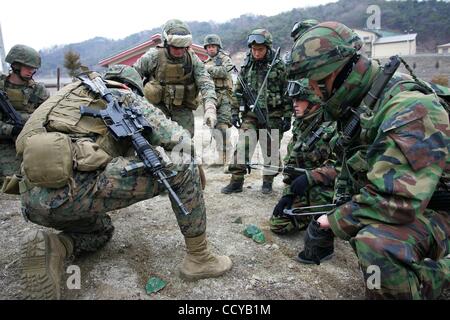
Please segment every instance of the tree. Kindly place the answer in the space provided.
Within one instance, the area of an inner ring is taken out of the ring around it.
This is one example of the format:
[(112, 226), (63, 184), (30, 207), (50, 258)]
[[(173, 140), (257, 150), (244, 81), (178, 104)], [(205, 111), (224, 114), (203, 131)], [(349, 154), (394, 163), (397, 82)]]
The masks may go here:
[(71, 49), (64, 54), (64, 67), (67, 69), (68, 73), (71, 77), (75, 77), (75, 75), (79, 73), (79, 70), (81, 66), (80, 58), (80, 54), (79, 54)]

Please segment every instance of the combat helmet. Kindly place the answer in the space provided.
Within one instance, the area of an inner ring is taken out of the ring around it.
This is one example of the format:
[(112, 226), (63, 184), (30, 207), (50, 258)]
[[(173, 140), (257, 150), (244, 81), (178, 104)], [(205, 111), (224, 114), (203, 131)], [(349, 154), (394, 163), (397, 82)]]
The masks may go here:
[(216, 34), (210, 34), (206, 36), (205, 36), (204, 40), (204, 44), (203, 45), (206, 50), (206, 45), (217, 45), (221, 50), (222, 48), (222, 43), (220, 37)]
[(143, 96), (143, 83), (141, 78), (138, 72), (134, 68), (127, 65), (117, 64), (119, 65), (113, 65), (108, 68), (103, 76), (107, 80), (112, 80), (120, 82), (132, 87), (132, 89), (137, 90), (140, 95)]
[(295, 23), (293, 27), (290, 35), (294, 40), (294, 41), (298, 39), (305, 31), (314, 26), (320, 23), (319, 22), (319, 21), (315, 19), (304, 19), (306, 20), (299, 21)]
[(162, 29), (162, 39), (164, 43), (164, 46), (168, 46), (168, 45), (181, 48), (184, 47), (188, 47), (192, 45), (192, 35), (190, 30), (187, 24), (180, 20), (176, 19), (171, 19), (165, 23)]
[(41, 68), (41, 58), (38, 52), (34, 49), (30, 47), (25, 45), (17, 44), (11, 48), (6, 57), (5, 61), (12, 65), (14, 63), (18, 63), (37, 69)]
[(342, 24), (337, 22), (323, 22), (307, 30), (298, 38), (293, 47), (287, 63), (288, 67), (288, 75), (290, 79), (307, 78), (313, 80), (322, 80), (334, 71), (345, 65), (362, 47), (362, 41), (354, 31)]
[(272, 36), (270, 32), (268, 30), (264, 29), (255, 29), (248, 35), (247, 42), (248, 47), (250, 48), (252, 44), (265, 44), (268, 48), (272, 48)]

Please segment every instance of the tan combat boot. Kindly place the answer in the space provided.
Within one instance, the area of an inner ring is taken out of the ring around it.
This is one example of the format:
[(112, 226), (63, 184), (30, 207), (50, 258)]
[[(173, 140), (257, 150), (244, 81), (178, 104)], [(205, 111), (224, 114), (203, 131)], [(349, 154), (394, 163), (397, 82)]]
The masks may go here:
[(230, 258), (226, 256), (220, 256), (213, 254), (208, 250), (207, 245), (206, 235), (205, 233), (201, 235), (193, 238), (185, 238), (185, 241), (187, 249), (187, 253), (180, 268), (180, 274), (182, 278), (191, 281), (206, 278), (219, 277), (232, 268), (232, 262)]
[(66, 236), (48, 233), (38, 230), (27, 235), (24, 239), (21, 250), (22, 268), (21, 280), (24, 299), (37, 299), (41, 300), (60, 299), (61, 280), (65, 258), (71, 256), (73, 251), (73, 244), (71, 239)]

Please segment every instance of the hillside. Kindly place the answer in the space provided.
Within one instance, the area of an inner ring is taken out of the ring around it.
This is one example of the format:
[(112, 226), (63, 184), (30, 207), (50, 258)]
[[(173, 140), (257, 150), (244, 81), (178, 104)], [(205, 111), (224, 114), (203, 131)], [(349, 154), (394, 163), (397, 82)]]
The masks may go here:
[[(274, 46), (281, 46), (283, 50), (288, 50), (291, 45), (290, 32), (293, 25), (296, 21), (307, 18), (315, 18), (322, 21), (329, 20), (340, 21), (353, 28), (365, 28), (368, 15), (365, 11), (369, 5), (375, 4), (381, 7), (381, 29), (402, 33), (406, 31), (418, 33), (417, 42), (419, 52), (434, 52), (436, 45), (450, 42), (450, 3), (446, 1), (395, 1), (373, 0), (341, 0), (335, 3), (302, 9), (296, 9), (269, 17), (265, 16), (243, 15), (224, 23), (188, 21), (196, 43), (202, 43), (204, 36), (210, 33), (216, 33), (221, 36), (226, 50), (232, 53), (245, 49), (245, 39), (249, 31), (258, 27), (264, 27), (270, 30), (274, 37)], [(82, 62), (91, 67), (95, 67), (99, 60), (130, 47), (147, 40), (152, 35), (160, 32), (160, 27), (130, 35), (124, 39), (114, 40), (98, 37), (79, 43), (65, 45), (42, 50), (43, 65), (40, 71), (40, 76), (54, 76), (57, 67), (63, 65), (63, 56), (67, 50), (72, 49), (80, 53)]]

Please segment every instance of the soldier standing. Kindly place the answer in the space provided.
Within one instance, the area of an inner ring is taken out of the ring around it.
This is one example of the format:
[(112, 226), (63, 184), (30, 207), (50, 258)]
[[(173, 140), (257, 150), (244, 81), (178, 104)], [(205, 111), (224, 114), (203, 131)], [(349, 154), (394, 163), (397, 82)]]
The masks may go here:
[[(49, 92), (42, 83), (38, 83), (33, 80), (33, 76), (41, 65), (41, 58), (38, 52), (32, 48), (24, 45), (19, 44), (12, 47), (5, 59), (11, 66), (11, 71), (8, 75), (0, 74), (0, 90), (5, 92), (11, 104), (20, 115), (25, 122), (38, 106), (49, 97)], [(0, 113), (0, 187), (7, 176), (11, 176), (19, 171), (20, 161), (16, 156), (14, 141), (17, 136), (20, 132), (22, 126), (15, 126), (10, 123), (5, 115)], [(6, 184), (4, 189), (9, 189)]]
[[(231, 121), (234, 126), (240, 128), (238, 141), (232, 162), (229, 166), (229, 171), (232, 175), (230, 183), (220, 191), (226, 194), (241, 192), (246, 172), (246, 165), (252, 157), (258, 141), (261, 147), (265, 164), (270, 164), (273, 143), (266, 133), (265, 128), (258, 121), (256, 114), (248, 109), (248, 98), (244, 95), (242, 86), (238, 81), (233, 92), (239, 104), (232, 105), (232, 116)], [(267, 116), (269, 128), (276, 132), (279, 146), (283, 132), (288, 131), (291, 126), (292, 109), (288, 100), (285, 96), (286, 84), (286, 76), (285, 63), (278, 57), (273, 64), (265, 86), (259, 99), (258, 104)], [(238, 75), (248, 85), (256, 98), (275, 54), (272, 48), (272, 36), (266, 29), (256, 29), (248, 36), (247, 44), (250, 49)], [(272, 183), (276, 174), (264, 169), (263, 178), (262, 193), (267, 194), (272, 192)], [(253, 131), (257, 141), (249, 141), (249, 133)], [(276, 156), (279, 165), (279, 148)], [(240, 110), (239, 106), (243, 106), (245, 110)], [(240, 112), (242, 116), (242, 125), (240, 118)], [(246, 162), (242, 164), (240, 158)]]
[(229, 140), (229, 133), (227, 134), (228, 130), (231, 126), (232, 89), (233, 85), (232, 79), (230, 73), (234, 66), (229, 56), (224, 52), (221, 40), (219, 36), (215, 34), (209, 34), (204, 39), (204, 48), (206, 49), (209, 56), (205, 63), (206, 69), (214, 81), (217, 99), (217, 123), (215, 127), (221, 134), (220, 139), (216, 138), (216, 145), (219, 155), (219, 159), (223, 164), (227, 164), (227, 156), (230, 152), (231, 144)]
[[(17, 152), (23, 155), (23, 179), (19, 182), (24, 216), (33, 223), (63, 231), (57, 234), (40, 231), (33, 231), (25, 237), (22, 249), (22, 278), (25, 297), (35, 299), (54, 299), (60, 297), (62, 266), (68, 257), (98, 250), (111, 239), (114, 229), (109, 212), (155, 196), (164, 190), (152, 173), (142, 170), (123, 177), (123, 169), (140, 161), (135, 155), (130, 141), (116, 140), (101, 120), (81, 115), (80, 107), (84, 105), (96, 110), (105, 109), (106, 101), (79, 80), (65, 87), (39, 107), (26, 124), (17, 140)], [(181, 231), (185, 239), (187, 253), (179, 269), (181, 277), (190, 280), (220, 276), (231, 268), (232, 262), (228, 257), (212, 254), (207, 247), (206, 232), (206, 211), (200, 184), (198, 166), (191, 162), (168, 167), (177, 174), (169, 180), (172, 188), (190, 214), (184, 215), (171, 196), (170, 199)], [(143, 99), (133, 92), (143, 93), (140, 75), (130, 66), (118, 65), (109, 68), (105, 75), (106, 83), (114, 96), (125, 108), (138, 107), (152, 128), (151, 132), (144, 133), (147, 140), (156, 142), (167, 151), (181, 145), (190, 158), (192, 141), (189, 133)], [(99, 75), (89, 72), (85, 74), (94, 81)]]
[(198, 95), (200, 91), (205, 109), (204, 121), (210, 128), (214, 128), (217, 122), (216, 109), (216, 97), (214, 83), (205, 68), (204, 64), (190, 48), (192, 44), (192, 35), (188, 26), (180, 20), (174, 19), (166, 22), (162, 31), (163, 46), (149, 49), (133, 66), (144, 79), (145, 86), (144, 91), (145, 97), (168, 117), (179, 124), (194, 136), (194, 117), (193, 112), (198, 106)]
[[(374, 299), (410, 299), (437, 298), (443, 290), (449, 287), (450, 261), (450, 244), (449, 191), (450, 158), (449, 151), (450, 131), (448, 107), (430, 86), (416, 77), (394, 72), (401, 60), (395, 56), (383, 67), (359, 52), (353, 45), (358, 36), (345, 25), (335, 22), (324, 22), (306, 31), (293, 47), (289, 64), (289, 78), (294, 79), (308, 78), (311, 86), (326, 103), (324, 107), (327, 113), (336, 120), (340, 133), (334, 149), (343, 168), (336, 179), (336, 209), (327, 215), (323, 215), (309, 224), (305, 237), (305, 248), (302, 254), (318, 261), (325, 254), (334, 235), (349, 241), (355, 251), (367, 284), (366, 297)], [(378, 284), (369, 283), (369, 277), (373, 275), (373, 268), (378, 270)]]

